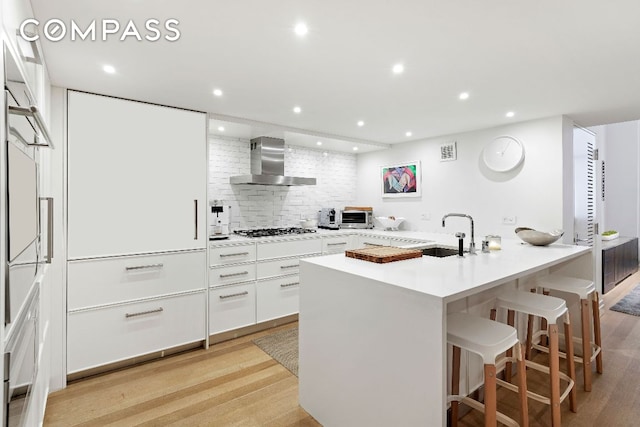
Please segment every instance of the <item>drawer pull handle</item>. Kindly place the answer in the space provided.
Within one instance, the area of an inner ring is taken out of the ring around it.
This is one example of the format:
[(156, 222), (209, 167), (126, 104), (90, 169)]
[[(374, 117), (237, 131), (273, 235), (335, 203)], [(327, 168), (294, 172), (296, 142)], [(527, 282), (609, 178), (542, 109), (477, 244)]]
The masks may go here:
[(248, 271), (244, 271), (242, 272), (227, 274), (220, 274), (219, 277), (222, 278), (227, 278), (232, 277), (246, 275), (250, 273)]
[(383, 244), (375, 243), (368, 242), (364, 242), (364, 245), (373, 246), (384, 246)]
[(331, 246), (338, 246), (345, 245), (348, 243), (344, 242), (341, 242), (337, 243), (329, 243), (326, 245)]
[(226, 299), (235, 297), (244, 296), (248, 295), (249, 293), (248, 291), (244, 291), (244, 292), (237, 293), (225, 295), (220, 295), (219, 298), (222, 299)]
[(240, 256), (249, 255), (249, 252), (239, 252), (239, 253), (221, 254), (218, 256), (221, 258), (225, 257)]
[(280, 266), (281, 269), (296, 268), (300, 266), (297, 264), (293, 264), (295, 265), (286, 265)]
[(133, 271), (137, 270), (148, 269), (163, 268), (163, 263), (159, 263), (157, 264), (153, 264), (136, 266), (132, 266), (126, 267), (126, 271)]
[(150, 314), (163, 312), (163, 308), (159, 306), (159, 308), (151, 310), (133, 313), (127, 313), (125, 314), (125, 318), (129, 318)]
[(282, 288), (286, 288), (299, 285), (301, 283), (297, 282), (293, 282), (291, 283), (281, 284), (280, 287)]

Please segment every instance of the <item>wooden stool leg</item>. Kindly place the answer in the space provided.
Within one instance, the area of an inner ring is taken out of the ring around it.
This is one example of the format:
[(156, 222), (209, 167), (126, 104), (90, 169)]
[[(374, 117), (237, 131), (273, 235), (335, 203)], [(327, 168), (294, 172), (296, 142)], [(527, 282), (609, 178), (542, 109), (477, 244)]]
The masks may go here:
[[(533, 333), (533, 329), (535, 318), (536, 317), (532, 315), (528, 315), (527, 330), (526, 340), (525, 355), (525, 360), (531, 360), (532, 345)], [(537, 290), (534, 288), (529, 291), (532, 293), (536, 293)]]
[[(454, 346), (453, 347), (452, 373), (451, 394), (456, 396), (459, 395), (460, 367), (461, 351), (460, 347)], [(459, 404), (457, 400), (453, 400), (451, 403), (451, 427), (457, 427), (458, 423), (459, 409)]]
[[(548, 337), (542, 335), (540, 344), (543, 346), (548, 346)], [(541, 320), (541, 330), (547, 330), (547, 320), (543, 318)], [(547, 290), (543, 290), (543, 294), (548, 296), (551, 293)]]
[[(505, 380), (510, 383), (512, 379), (512, 362), (507, 362), (505, 366)], [(508, 310), (507, 319), (507, 324), (513, 327), (515, 323), (515, 310)], [(506, 357), (513, 357), (513, 350), (509, 349), (506, 353)]]
[(581, 318), (583, 361), (584, 389), (586, 391), (591, 391), (591, 338), (589, 310), (589, 301), (586, 299), (581, 299)]
[(593, 298), (592, 303), (594, 335), (594, 339), (595, 343), (600, 349), (600, 351), (596, 357), (596, 369), (599, 374), (603, 374), (602, 348), (602, 344), (600, 322), (599, 300), (599, 296), (597, 292), (593, 292)]
[(484, 408), (485, 412), (484, 413), (485, 427), (493, 427), (497, 426), (497, 406), (496, 373), (496, 365), (484, 364), (484, 381), (485, 389)]
[(572, 325), (571, 325), (569, 312), (567, 311), (564, 322), (565, 339), (567, 370), (567, 375), (575, 382), (569, 395), (570, 403), (570, 409), (573, 413), (577, 412), (577, 389), (575, 369), (574, 351), (573, 344), (573, 336)]
[(525, 359), (529, 360), (531, 359), (532, 345), (533, 330), (533, 326), (535, 319), (536, 318), (532, 315), (528, 315), (527, 330), (526, 342), (525, 353)]
[(548, 324), (549, 346), (549, 357), (550, 379), (550, 394), (552, 418), (552, 426), (556, 427), (560, 427), (561, 423), (560, 401), (560, 389), (559, 366), (558, 333), (558, 324)]
[(515, 349), (517, 361), (518, 385), (520, 409), (520, 427), (528, 427), (529, 424), (528, 415), (527, 382), (526, 381), (526, 370), (525, 363), (523, 359), (525, 351), (521, 347), (520, 343), (516, 343)]

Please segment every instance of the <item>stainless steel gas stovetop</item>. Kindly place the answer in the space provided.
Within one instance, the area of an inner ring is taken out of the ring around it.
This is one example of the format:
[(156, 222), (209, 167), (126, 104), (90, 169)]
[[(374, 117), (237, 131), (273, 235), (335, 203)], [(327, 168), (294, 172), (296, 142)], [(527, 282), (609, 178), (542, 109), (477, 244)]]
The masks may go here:
[(269, 228), (255, 229), (235, 230), (234, 234), (252, 238), (261, 237), (275, 236), (295, 234), (301, 234), (314, 233), (317, 231), (313, 229), (297, 227), (287, 227), (285, 228)]

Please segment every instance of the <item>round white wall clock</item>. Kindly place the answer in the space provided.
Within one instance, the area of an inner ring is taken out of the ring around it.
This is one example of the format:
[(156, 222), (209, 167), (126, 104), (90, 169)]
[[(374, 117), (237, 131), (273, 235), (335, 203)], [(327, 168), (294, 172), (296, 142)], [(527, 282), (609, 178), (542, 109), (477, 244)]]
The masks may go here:
[(483, 148), (482, 159), (486, 166), (490, 169), (497, 172), (506, 172), (512, 170), (522, 163), (525, 156), (524, 147), (521, 141), (514, 137), (510, 136), (499, 136), (494, 139)]

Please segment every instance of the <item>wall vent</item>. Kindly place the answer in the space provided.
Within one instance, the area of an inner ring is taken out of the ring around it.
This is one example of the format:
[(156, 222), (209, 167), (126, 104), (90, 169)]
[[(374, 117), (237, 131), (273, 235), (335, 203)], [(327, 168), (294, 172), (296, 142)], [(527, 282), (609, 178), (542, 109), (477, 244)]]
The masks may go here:
[(442, 144), (440, 147), (440, 161), (452, 161), (457, 159), (457, 155), (456, 142), (449, 142), (451, 143)]

